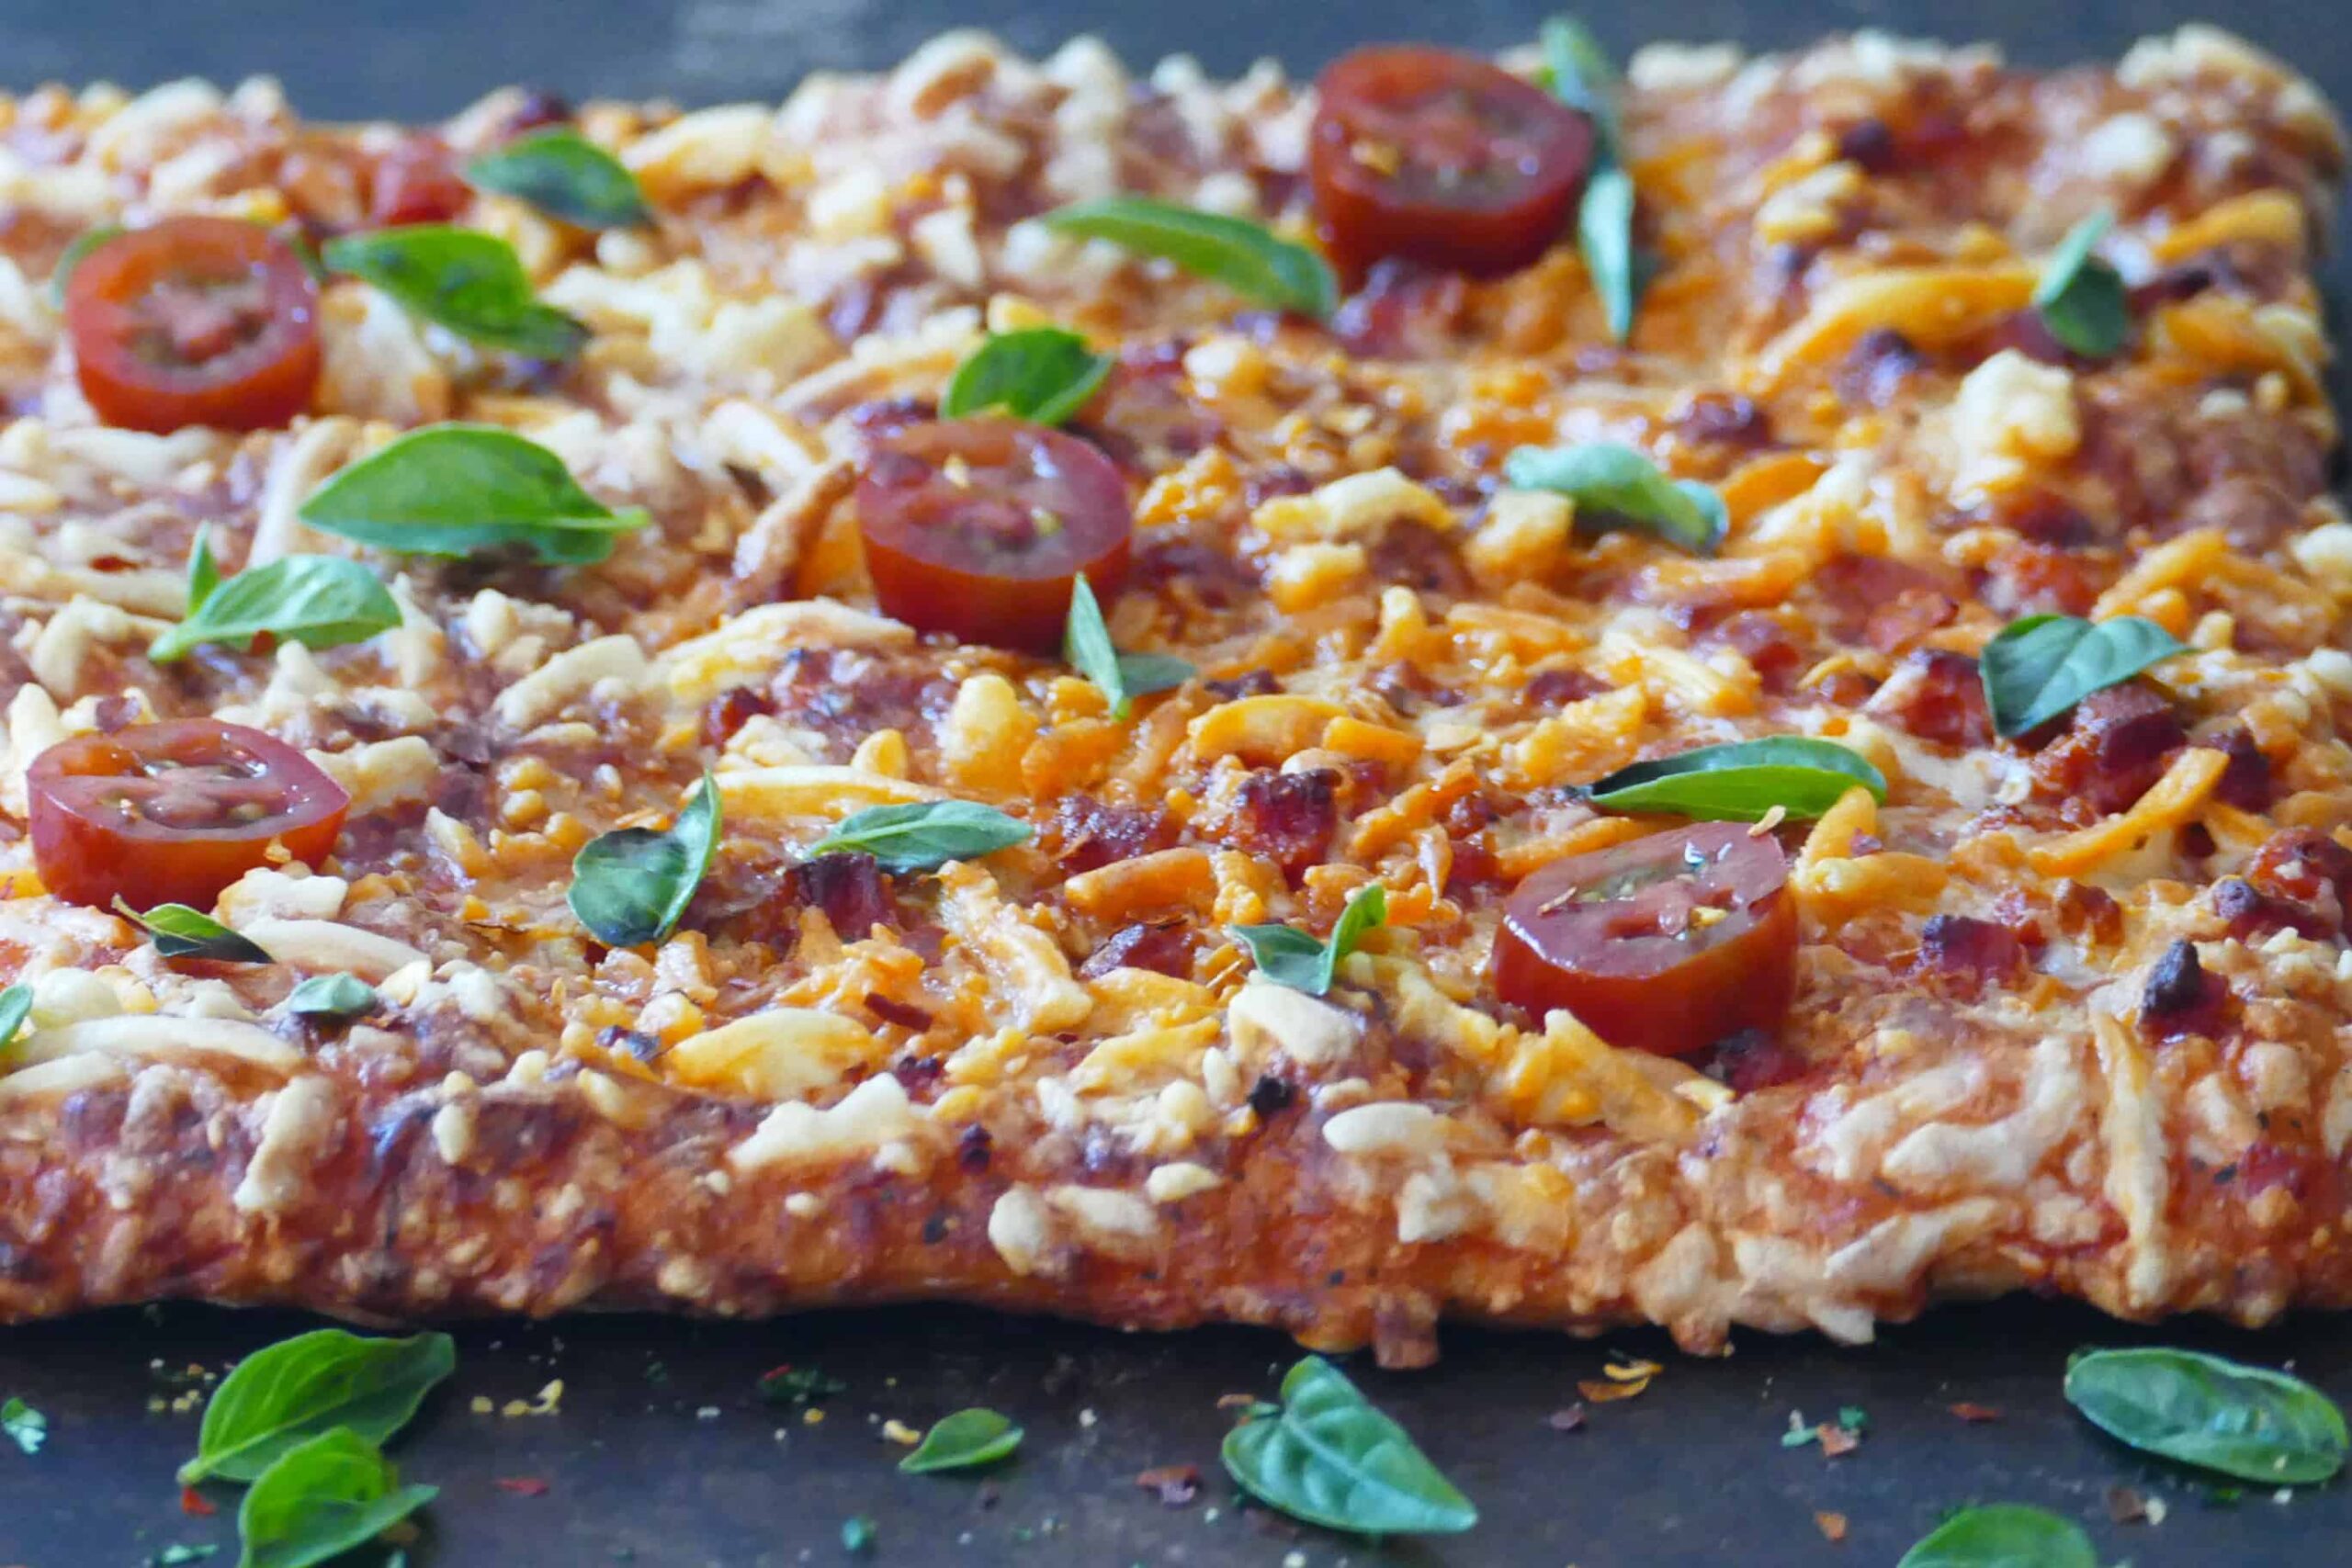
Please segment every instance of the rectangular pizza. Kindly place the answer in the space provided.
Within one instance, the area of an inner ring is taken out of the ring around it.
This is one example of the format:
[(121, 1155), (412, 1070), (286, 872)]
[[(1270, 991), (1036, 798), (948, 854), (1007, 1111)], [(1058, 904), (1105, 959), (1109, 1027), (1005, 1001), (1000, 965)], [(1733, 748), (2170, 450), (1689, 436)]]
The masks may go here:
[(2278, 60), (2202, 25), (2058, 73), (1867, 32), (1789, 55), (1656, 45), (1617, 67), (1566, 25), (1499, 62), (1424, 46), (1363, 48), (1300, 85), (1269, 64), (1223, 84), (1180, 57), (1137, 77), (1091, 39), (1033, 62), (973, 32), (943, 36), (886, 75), (814, 75), (779, 106), (586, 105), (504, 91), (432, 129), (305, 124), (269, 82), (28, 92), (0, 120), (0, 1320), (166, 1297), (297, 1305), (361, 1321), (619, 1307), (730, 1314), (944, 1298), (1152, 1328), (1243, 1321), (1417, 1364), (1446, 1317), (1588, 1331), (1645, 1320), (1703, 1350), (1740, 1325), (1858, 1339), (1939, 1298), (2034, 1289), (2132, 1317), (2351, 1306), (2352, 523), (2326, 489), (2336, 435), (2312, 261), (2347, 150), (2327, 102)]

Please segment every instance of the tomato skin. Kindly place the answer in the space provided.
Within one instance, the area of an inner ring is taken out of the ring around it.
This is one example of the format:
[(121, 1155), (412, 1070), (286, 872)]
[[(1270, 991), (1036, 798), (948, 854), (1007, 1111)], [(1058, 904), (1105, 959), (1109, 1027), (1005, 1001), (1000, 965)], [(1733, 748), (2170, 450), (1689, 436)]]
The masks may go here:
[(370, 179), (370, 214), (374, 226), (383, 228), (448, 222), (465, 211), (473, 194), (458, 171), (452, 151), (438, 136), (421, 132), (409, 136), (376, 161)]
[(66, 316), (80, 388), (100, 417), (112, 425), (163, 434), (194, 425), (242, 431), (282, 426), (309, 406), (321, 369), (316, 285), (290, 247), (258, 225), (226, 218), (178, 217), (117, 236), (94, 249), (74, 267), (67, 286)]
[[(1787, 858), (1776, 840), (1735, 822), (1657, 833), (1614, 848), (1555, 862), (1527, 878), (1508, 900), (1495, 945), (1493, 975), (1499, 997), (1535, 1014), (1564, 1007), (1611, 1044), (1668, 1055), (1689, 1055), (1743, 1029), (1771, 1030), (1784, 1019), (1793, 994), (1798, 931), (1794, 899), (1786, 892)], [(1708, 924), (1691, 923), (1683, 935), (1661, 934), (1661, 916), (1671, 931), (1694, 906), (1720, 911)], [(1693, 873), (1683, 857), (1694, 852), (1706, 866)]]
[(49, 892), (70, 902), (107, 908), (118, 896), (141, 910), (169, 901), (209, 910), (220, 892), (253, 869), (272, 863), (270, 847), (280, 843), (292, 859), (316, 867), (334, 850), (350, 805), (346, 792), (300, 751), (261, 731), (207, 717), (129, 727), (115, 733), (75, 736), (38, 754), (27, 772), (29, 830), (38, 872)]
[(1327, 249), (1342, 272), (1358, 278), (1381, 258), (1401, 258), (1483, 277), (1512, 273), (1538, 259), (1565, 232), (1592, 163), (1595, 138), (1589, 120), (1542, 89), (1479, 58), (1426, 46), (1375, 46), (1354, 51), (1328, 66), (1317, 81), (1317, 110), (1309, 133), (1309, 167), (1319, 229)]

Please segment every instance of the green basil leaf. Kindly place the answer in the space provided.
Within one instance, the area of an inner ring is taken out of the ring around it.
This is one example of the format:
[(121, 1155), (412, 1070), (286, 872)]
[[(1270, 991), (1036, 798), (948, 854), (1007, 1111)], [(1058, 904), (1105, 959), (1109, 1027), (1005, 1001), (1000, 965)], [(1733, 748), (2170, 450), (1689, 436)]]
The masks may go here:
[(5, 1060), (6, 1055), (28, 1020), (34, 998), (33, 989), (28, 984), (18, 982), (0, 991), (0, 1060)]
[(244, 651), (264, 633), (315, 649), (364, 640), (401, 625), (401, 611), (379, 578), (362, 562), (341, 557), (299, 555), (282, 558), (220, 581), (196, 602), (199, 564), (209, 564), (209, 552), (191, 564), (191, 601), (196, 604), (186, 620), (155, 638), (149, 649), (149, 660), (161, 664), (179, 660), (199, 645), (216, 642)]
[(1122, 654), (1115, 649), (1090, 581), (1083, 575), (1075, 578), (1065, 640), (1065, 661), (1103, 693), (1116, 719), (1129, 716), (1133, 698), (1178, 687), (1195, 673), (1193, 664), (1174, 656), (1153, 654)]
[(1296, 1364), (1283, 1379), (1280, 1409), (1261, 1408), (1227, 1435), (1221, 1452), (1233, 1479), (1261, 1502), (1292, 1517), (1332, 1529), (1369, 1535), (1459, 1533), (1477, 1523), (1477, 1509), (1427, 1459), (1396, 1423), (1373, 1406), (1340, 1371), (1324, 1359), (1309, 1356)]
[(1617, 811), (1673, 813), (1705, 820), (1760, 821), (1777, 807), (1796, 818), (1818, 817), (1858, 783), (1883, 803), (1888, 787), (1883, 774), (1864, 758), (1836, 742), (1798, 737), (1772, 737), (1702, 748), (1618, 770), (1588, 786), (1591, 804)]
[(465, 179), (479, 189), (514, 197), (560, 220), (587, 229), (625, 228), (647, 223), (652, 217), (635, 176), (613, 155), (571, 129), (552, 128), (526, 136), (473, 158), (465, 167)]
[(331, 271), (362, 279), (387, 294), (411, 314), (481, 344), (545, 359), (566, 359), (577, 352), (591, 335), (583, 323), (537, 300), (519, 258), (507, 242), (478, 231), (442, 225), (417, 225), (341, 236), (325, 244), (321, 258)]
[(397, 1472), (372, 1442), (350, 1429), (338, 1427), (286, 1451), (257, 1477), (240, 1507), (239, 1527), (243, 1549), (237, 1568), (311, 1568), (373, 1540), (438, 1495), (436, 1486), (400, 1485)]
[(1069, 206), (1046, 214), (1042, 220), (1057, 231), (1111, 243), (1141, 254), (1167, 259), (1193, 275), (1222, 284), (1257, 303), (1323, 320), (1337, 307), (1338, 287), (1330, 267), (1314, 249), (1279, 238), (1258, 223), (1135, 196), (1120, 196)]
[(1577, 232), (1580, 254), (1594, 289), (1602, 301), (1611, 338), (1621, 344), (1629, 339), (1644, 279), (1632, 232), (1637, 193), (1627, 171), (1614, 165), (1592, 173), (1578, 204)]
[(959, 799), (873, 807), (853, 814), (807, 850), (809, 855), (858, 851), (873, 855), (883, 869), (899, 874), (929, 872), (950, 861), (970, 861), (995, 851), (1026, 842), (1034, 832), (1028, 824), (988, 806)]
[(2091, 1541), (2077, 1525), (2045, 1510), (2020, 1505), (1993, 1505), (1967, 1508), (1956, 1513), (1906, 1552), (1896, 1568), (2099, 1568)]
[(1539, 76), (1555, 96), (1592, 121), (1598, 154), (1612, 164), (1621, 154), (1617, 74), (1605, 49), (1580, 18), (1564, 16), (1548, 18), (1538, 30), (1543, 62)]
[(178, 903), (164, 903), (140, 914), (119, 896), (113, 901), (114, 911), (147, 931), (157, 953), (165, 958), (200, 958), (230, 963), (269, 964), (277, 962), (260, 946), (202, 912)]
[(988, 1408), (972, 1408), (956, 1412), (935, 1424), (924, 1437), (920, 1445), (902, 1459), (898, 1469), (908, 1473), (925, 1473), (980, 1467), (1012, 1455), (1023, 1439), (1023, 1430), (1000, 1413)]
[(2066, 1399), (2096, 1426), (2135, 1450), (2264, 1484), (2304, 1484), (2328, 1481), (2344, 1468), (2351, 1444), (2343, 1410), (2312, 1385), (2290, 1375), (2199, 1352), (2149, 1348), (2086, 1351), (2070, 1361), (2064, 1384)]
[(48, 287), (52, 306), (62, 310), (71, 276), (77, 265), (99, 246), (127, 231), (123, 225), (103, 224), (85, 231), (73, 241), (60, 256), (51, 275)]
[(389, 1439), (412, 1418), (428, 1392), (455, 1371), (455, 1342), (445, 1333), (428, 1333), (404, 1338), (365, 1337), (332, 1327), (306, 1333), (261, 1349), (240, 1362), (212, 1393), (202, 1420), (197, 1456), (180, 1468), (183, 1485), (214, 1478), (251, 1483), (288, 1451), (339, 1427), (377, 1443)]
[(2140, 616), (2124, 616), (2096, 623), (2069, 615), (2038, 615), (2013, 621), (1985, 645), (1980, 656), (1980, 677), (1996, 734), (2013, 739), (2064, 714), (2092, 694), (2122, 683), (2165, 660), (2189, 650), (2160, 625)]
[(1340, 963), (1359, 947), (1363, 934), (1385, 924), (1387, 912), (1384, 886), (1371, 882), (1351, 894), (1327, 942), (1309, 933), (1282, 923), (1228, 927), (1230, 933), (1249, 949), (1256, 968), (1271, 981), (1319, 997), (1329, 993)]
[(1558, 448), (1521, 447), (1511, 453), (1504, 464), (1507, 482), (1516, 489), (1552, 491), (1570, 498), (1588, 529), (1622, 523), (1699, 554), (1712, 554), (1729, 526), (1724, 502), (1712, 488), (1697, 481), (1670, 479), (1642, 452), (1612, 442)]
[(1016, 418), (1056, 426), (1075, 415), (1091, 400), (1115, 364), (1112, 355), (1092, 352), (1080, 335), (1050, 326), (991, 334), (956, 367), (939, 404), (942, 417), (957, 418), (1000, 408)]
[(634, 827), (603, 834), (582, 848), (573, 863), (573, 883), (567, 898), (575, 915), (598, 941), (614, 947), (636, 947), (668, 938), (707, 874), (721, 835), (721, 808), (715, 779), (706, 768), (699, 787), (667, 831)]
[(2092, 359), (2105, 359), (2120, 351), (2130, 335), (2131, 317), (2127, 288), (2116, 267), (2093, 254), (2096, 245), (2114, 225), (2113, 214), (2102, 211), (2080, 221), (2064, 237), (2045, 265), (2031, 300), (2050, 335), (2071, 352)]
[(15, 1443), (22, 1453), (28, 1457), (38, 1454), (48, 1439), (47, 1418), (43, 1413), (30, 1405), (20, 1397), (12, 1396), (0, 1404), (0, 1432)]
[(304, 978), (288, 995), (282, 1005), (287, 1012), (297, 1015), (356, 1016), (371, 1010), (379, 1004), (379, 996), (372, 987), (347, 972)]
[(588, 565), (606, 559), (618, 536), (643, 527), (650, 519), (641, 508), (615, 513), (583, 491), (553, 452), (502, 428), (447, 423), (410, 432), (333, 477), (300, 505), (300, 517), (313, 527), (367, 545), (403, 553), (453, 558), (508, 547), (527, 547), (543, 565)]
[(198, 614), (219, 586), (221, 580), (217, 561), (210, 547), (209, 524), (198, 527), (191, 549), (188, 570), (187, 616), (193, 617)]

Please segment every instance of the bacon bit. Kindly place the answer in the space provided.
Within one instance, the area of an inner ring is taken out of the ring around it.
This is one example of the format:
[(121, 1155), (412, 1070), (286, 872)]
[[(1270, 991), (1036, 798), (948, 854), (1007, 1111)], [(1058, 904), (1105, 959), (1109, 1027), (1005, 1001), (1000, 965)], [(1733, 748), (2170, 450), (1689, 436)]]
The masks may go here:
[(1172, 1508), (1185, 1506), (1197, 1499), (1202, 1484), (1201, 1472), (1196, 1464), (1186, 1463), (1150, 1468), (1139, 1472), (1134, 1479), (1137, 1486), (1156, 1494), (1162, 1505)]
[(1547, 1427), (1555, 1432), (1571, 1433), (1583, 1430), (1588, 1423), (1584, 1405), (1575, 1404), (1554, 1411), (1545, 1418)]
[(1815, 1428), (1820, 1447), (1825, 1456), (1833, 1459), (1852, 1452), (1860, 1446), (1861, 1438), (1859, 1432), (1836, 1424), (1823, 1423)]
[(546, 1495), (550, 1490), (550, 1483), (537, 1477), (503, 1477), (494, 1479), (492, 1484), (502, 1491), (520, 1496), (534, 1497)]
[(180, 1505), (184, 1513), (189, 1517), (213, 1517), (217, 1512), (217, 1507), (193, 1488), (182, 1487)]
[(1834, 1544), (1841, 1542), (1848, 1537), (1849, 1520), (1843, 1513), (1825, 1511), (1816, 1511), (1814, 1516), (1814, 1520), (1824, 1538)]
[(1585, 1399), (1594, 1404), (1605, 1404), (1631, 1399), (1642, 1393), (1648, 1385), (1649, 1379), (1645, 1377), (1636, 1381), (1622, 1382), (1578, 1381), (1577, 1387)]
[(1995, 1422), (2003, 1418), (2003, 1411), (1999, 1408), (1969, 1402), (1958, 1402), (1948, 1406), (1950, 1413), (1963, 1422), (1976, 1424)]

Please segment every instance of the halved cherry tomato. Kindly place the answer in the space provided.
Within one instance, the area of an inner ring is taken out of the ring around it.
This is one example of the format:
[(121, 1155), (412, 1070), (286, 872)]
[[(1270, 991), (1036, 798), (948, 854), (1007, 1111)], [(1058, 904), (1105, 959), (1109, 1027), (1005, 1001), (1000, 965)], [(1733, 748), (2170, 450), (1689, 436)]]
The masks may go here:
[(74, 902), (105, 908), (119, 895), (141, 909), (169, 901), (209, 910), (220, 892), (251, 870), (271, 863), (270, 846), (278, 842), (293, 859), (316, 866), (333, 851), (350, 804), (346, 792), (298, 750), (256, 729), (207, 718), (190, 718), (75, 737), (39, 753), (27, 772), (30, 835), (39, 874), (51, 894)]
[(376, 227), (389, 227), (447, 222), (464, 211), (471, 198), (471, 189), (458, 174), (451, 150), (440, 137), (427, 133), (412, 134), (376, 160), (370, 179), (370, 216)]
[(965, 641), (1046, 653), (1061, 646), (1075, 577), (1082, 572), (1101, 597), (1115, 592), (1127, 570), (1133, 527), (1132, 507), (1119, 470), (1099, 450), (1076, 437), (1008, 419), (978, 418), (910, 424), (875, 436), (856, 490), (856, 504), (869, 576), (883, 611), (922, 630), (949, 633)]
[(1611, 848), (1555, 862), (1527, 878), (1508, 900), (1495, 948), (1494, 976), (1499, 997), (1537, 1015), (1564, 1007), (1611, 1044), (1670, 1055), (1689, 1055), (1743, 1028), (1770, 1029), (1785, 1016), (1793, 991), (1797, 925), (1785, 854), (1776, 840), (1738, 823), (1715, 823), (1656, 834)]
[(195, 424), (242, 430), (282, 425), (308, 406), (321, 370), (316, 286), (288, 244), (257, 224), (227, 218), (179, 216), (117, 236), (94, 248), (73, 270), (67, 287), (66, 313), (80, 386), (96, 411), (109, 424), (163, 434)]
[(1563, 234), (1591, 164), (1595, 139), (1588, 119), (1540, 88), (1482, 59), (1425, 46), (1377, 46), (1355, 51), (1329, 65), (1317, 80), (1318, 107), (1310, 132), (1309, 169), (1322, 238), (1340, 270), (1358, 276), (1380, 258), (1401, 257), (1478, 276), (1496, 276), (1530, 265)]

